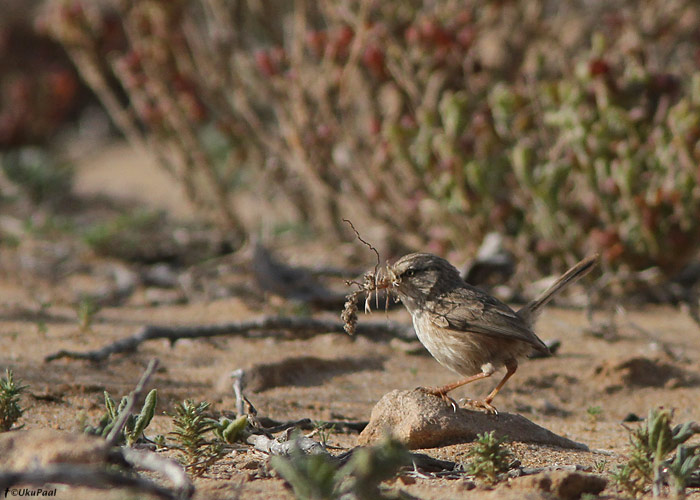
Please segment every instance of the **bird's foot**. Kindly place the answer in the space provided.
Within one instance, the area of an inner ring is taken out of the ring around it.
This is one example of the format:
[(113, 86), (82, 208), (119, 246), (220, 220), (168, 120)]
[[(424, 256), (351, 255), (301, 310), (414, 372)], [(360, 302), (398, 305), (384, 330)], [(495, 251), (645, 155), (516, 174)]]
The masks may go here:
[(460, 400), (460, 403), (468, 405), (476, 409), (484, 410), (488, 414), (498, 415), (498, 410), (492, 405), (488, 401), (477, 400), (466, 398)]
[(454, 399), (447, 395), (447, 393), (434, 388), (418, 387), (415, 389), (432, 395), (439, 396), (443, 401), (451, 406), (455, 413), (459, 407), (458, 403)]

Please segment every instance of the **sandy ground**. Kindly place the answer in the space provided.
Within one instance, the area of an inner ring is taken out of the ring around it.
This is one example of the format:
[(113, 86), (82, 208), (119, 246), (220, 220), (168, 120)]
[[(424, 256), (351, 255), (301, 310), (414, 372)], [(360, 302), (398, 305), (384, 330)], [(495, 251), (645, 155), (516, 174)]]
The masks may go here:
[[(237, 298), (173, 305), (150, 306), (138, 301), (100, 311), (89, 333), (80, 333), (71, 308), (58, 304), (50, 306), (44, 328), (36, 318), (15, 313), (19, 306), (34, 303), (33, 294), (6, 273), (0, 277), (0, 370), (10, 367), (30, 388), (22, 403), (28, 408), (22, 421), (26, 429), (51, 428), (75, 431), (81, 418), (95, 424), (103, 412), (103, 390), (120, 396), (130, 391), (151, 357), (158, 358), (162, 364), (152, 383), (159, 391), (158, 411), (148, 434), (170, 432), (170, 413), (175, 403), (186, 398), (210, 401), (216, 411), (233, 410), (236, 401), (228, 382), (231, 370), (303, 356), (346, 361), (347, 369), (325, 370), (290, 379), (288, 385), (248, 394), (259, 414), (281, 420), (308, 417), (317, 420), (367, 420), (375, 403), (390, 390), (445, 384), (455, 377), (425, 353), (408, 354), (397, 344), (333, 334), (319, 335), (307, 340), (221, 338), (178, 342), (172, 347), (165, 341), (151, 341), (141, 346), (136, 353), (115, 356), (100, 364), (66, 360), (44, 363), (43, 357), (60, 349), (87, 350), (131, 334), (144, 324), (190, 325), (242, 320), (259, 315)], [(519, 443), (510, 446), (524, 466), (578, 465), (610, 469), (624, 460), (629, 436), (620, 423), (631, 413), (644, 417), (650, 408), (660, 406), (674, 409), (674, 422), (700, 419), (700, 329), (682, 312), (669, 307), (648, 307), (619, 318), (620, 338), (612, 342), (591, 336), (583, 312), (549, 307), (540, 320), (536, 331), (544, 340), (557, 339), (563, 343), (556, 357), (526, 361), (494, 401), (502, 411), (516, 412), (557, 433), (611, 454), (575, 452)], [(265, 461), (261, 453), (240, 451), (222, 460), (197, 482), (199, 498), (293, 498), (281, 479), (258, 478), (256, 465)], [(110, 194), (138, 198), (167, 207), (182, 207), (167, 194), (154, 194), (170, 181), (161, 177), (156, 183), (132, 181), (143, 174), (144, 158), (122, 149), (108, 150), (103, 157), (121, 166), (119, 187), (110, 183)], [(420, 479), (395, 483), (398, 488), (423, 499), (478, 498), (486, 494), (482, 488), (468, 490), (462, 480)], [(89, 162), (83, 165), (77, 188), (84, 193), (100, 192), (114, 166), (91, 169)], [(469, 443), (422, 451), (435, 457), (464, 462)], [(496, 380), (484, 381), (454, 391), (455, 398), (486, 395)], [(357, 434), (331, 434), (329, 444), (345, 449), (355, 446)], [(405, 310), (390, 312), (391, 319), (410, 321)], [(385, 312), (375, 312), (372, 319), (360, 314), (360, 321), (382, 320)], [(284, 254), (303, 262), (305, 257), (287, 248)], [(593, 420), (586, 410), (598, 406), (602, 412)], [(93, 492), (80, 490), (69, 495), (88, 498)], [(123, 498), (121, 492), (108, 492), (105, 498)], [(617, 490), (610, 484), (604, 494), (615, 495)], [(68, 498), (68, 490), (62, 489), (58, 498)], [(689, 498), (700, 498), (697, 489)]]

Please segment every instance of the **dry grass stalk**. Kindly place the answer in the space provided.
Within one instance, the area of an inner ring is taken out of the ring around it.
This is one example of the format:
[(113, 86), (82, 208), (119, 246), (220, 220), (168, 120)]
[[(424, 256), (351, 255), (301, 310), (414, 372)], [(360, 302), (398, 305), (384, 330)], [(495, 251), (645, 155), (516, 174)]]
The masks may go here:
[[(380, 263), (380, 257), (376, 248), (361, 237), (359, 233), (351, 221), (344, 219), (342, 220), (350, 225), (356, 236), (360, 241), (375, 253), (377, 260), (373, 272), (367, 272), (363, 277), (363, 281), (350, 280), (346, 281), (347, 286), (355, 285), (359, 288), (348, 295), (341, 315), (344, 325), (344, 331), (350, 335), (354, 335), (356, 329), (357, 321), (358, 302), (362, 293), (366, 294), (365, 301), (365, 314), (371, 313), (371, 299), (373, 293), (377, 302), (376, 306), (378, 309), (378, 297), (377, 292), (381, 289), (387, 289), (391, 284), (392, 280), (392, 276), (388, 266), (384, 272), (380, 273), (379, 269)], [(387, 308), (389, 297), (387, 293)]]

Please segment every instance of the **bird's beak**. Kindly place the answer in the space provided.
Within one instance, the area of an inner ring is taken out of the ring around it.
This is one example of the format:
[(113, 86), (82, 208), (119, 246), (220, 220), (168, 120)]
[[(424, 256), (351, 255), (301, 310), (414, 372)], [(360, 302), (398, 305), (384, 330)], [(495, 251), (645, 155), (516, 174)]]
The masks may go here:
[(386, 268), (377, 278), (375, 286), (376, 290), (391, 288), (395, 287), (399, 284), (399, 280), (391, 267), (387, 266)]
[(376, 286), (376, 290), (380, 290), (389, 288), (394, 284), (389, 280), (385, 279), (381, 279), (377, 281)]

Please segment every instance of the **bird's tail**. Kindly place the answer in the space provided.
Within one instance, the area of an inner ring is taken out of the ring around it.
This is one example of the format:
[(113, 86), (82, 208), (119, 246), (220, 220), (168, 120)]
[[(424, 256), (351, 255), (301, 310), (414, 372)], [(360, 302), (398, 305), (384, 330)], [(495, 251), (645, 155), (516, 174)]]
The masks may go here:
[(567, 286), (575, 282), (590, 272), (597, 262), (600, 255), (596, 254), (584, 259), (570, 269), (536, 299), (528, 303), (518, 311), (518, 315), (529, 324), (533, 324), (537, 317), (542, 307), (548, 303), (553, 297)]

